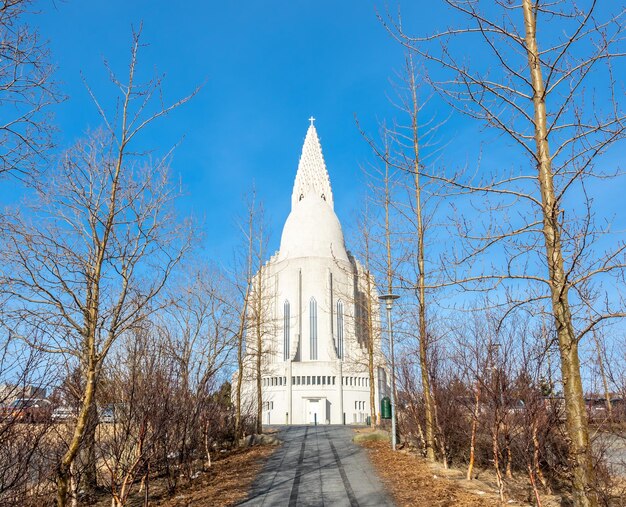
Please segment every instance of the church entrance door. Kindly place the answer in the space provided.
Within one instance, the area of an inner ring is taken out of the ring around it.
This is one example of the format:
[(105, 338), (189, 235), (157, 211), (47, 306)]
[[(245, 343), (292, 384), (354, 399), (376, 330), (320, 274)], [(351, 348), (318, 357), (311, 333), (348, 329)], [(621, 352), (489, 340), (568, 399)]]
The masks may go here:
[(311, 424), (316, 424), (314, 423), (321, 424), (322, 422), (322, 415), (321, 404), (319, 399), (308, 399), (308, 422)]

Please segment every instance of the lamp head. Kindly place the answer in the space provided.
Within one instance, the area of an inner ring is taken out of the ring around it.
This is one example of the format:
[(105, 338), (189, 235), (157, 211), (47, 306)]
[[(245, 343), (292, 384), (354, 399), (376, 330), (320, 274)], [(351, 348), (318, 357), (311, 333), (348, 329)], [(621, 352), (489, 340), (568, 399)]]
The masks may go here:
[(384, 294), (379, 296), (379, 300), (386, 303), (387, 307), (391, 308), (393, 304), (393, 301), (401, 297), (397, 294), (389, 293), (388, 294)]

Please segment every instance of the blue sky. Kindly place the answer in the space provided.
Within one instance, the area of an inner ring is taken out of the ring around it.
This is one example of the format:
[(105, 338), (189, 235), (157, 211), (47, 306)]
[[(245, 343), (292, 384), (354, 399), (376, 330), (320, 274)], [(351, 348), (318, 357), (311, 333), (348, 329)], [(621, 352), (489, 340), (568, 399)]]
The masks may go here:
[[(128, 62), (132, 27), (143, 23), (143, 42), (149, 45), (140, 53), (140, 66), (145, 77), (156, 70), (166, 74), (165, 93), (170, 100), (178, 99), (203, 83), (202, 91), (189, 103), (153, 127), (139, 140), (142, 147), (162, 154), (180, 141), (171, 166), (176, 179), (180, 178), (186, 193), (180, 203), (181, 211), (193, 214), (205, 223), (207, 255), (226, 265), (239, 241), (236, 219), (245, 212), (244, 197), (254, 184), (268, 212), (273, 236), (270, 249), (277, 249), (283, 224), (289, 212), (291, 190), (310, 115), (315, 117), (333, 187), (336, 210), (348, 238), (354, 234), (353, 217), (364, 201), (365, 186), (360, 167), (373, 159), (354, 122), (357, 114), (364, 128), (374, 134), (379, 121), (397, 114), (389, 99), (395, 95), (390, 81), (403, 66), (404, 51), (379, 22), (375, 12), (396, 11), (400, 5), (406, 30), (414, 34), (430, 32), (452, 23), (448, 11), (437, 2), (358, 0), (345, 1), (315, 0), (222, 2), (191, 0), (170, 3), (159, 0), (42, 0), (36, 3), (40, 13), (31, 20), (49, 44), (61, 89), (69, 98), (54, 109), (60, 151), (88, 131), (101, 123), (83, 83), (81, 73), (99, 98), (112, 96), (113, 91), (102, 62), (104, 57), (122, 78)], [(493, 132), (485, 133), (477, 122), (453, 114), (440, 133), (449, 170), (466, 164), (472, 169), (482, 151), (481, 172), (500, 172), (513, 167), (533, 171), (505, 137)], [(616, 184), (591, 184), (598, 219), (615, 217), (619, 237), (625, 238), (626, 216), (622, 210), (623, 179)], [(612, 168), (623, 159), (623, 143), (604, 158)], [(451, 113), (435, 100), (425, 116), (447, 117)], [(472, 44), (462, 47), (473, 60), (488, 65)], [(453, 240), (437, 238), (441, 249), (451, 248)], [(480, 222), (481, 214), (474, 210), (468, 221)], [(601, 10), (621, 3), (602, 2)], [(623, 69), (615, 75), (623, 81)], [(576, 207), (576, 197), (567, 204)]]
[[(162, 151), (183, 139), (174, 156), (173, 171), (182, 178), (187, 193), (181, 207), (206, 221), (208, 252), (226, 261), (236, 240), (235, 216), (244, 211), (243, 198), (254, 183), (267, 208), (273, 231), (272, 247), (276, 248), (283, 222), (288, 213), (291, 189), (309, 116), (314, 115), (334, 189), (337, 213), (345, 224), (349, 222), (364, 190), (359, 165), (368, 161), (369, 151), (355, 126), (355, 113), (367, 128), (375, 129), (376, 121), (391, 113), (389, 80), (402, 65), (403, 52), (377, 20), (375, 11), (386, 12), (385, 4), (369, 1), (334, 2), (329, 0), (304, 2), (250, 1), (245, 2), (81, 1), (74, 0), (59, 2), (40, 2), (41, 13), (33, 20), (49, 43), (58, 68), (57, 77), (69, 99), (56, 108), (56, 121), (60, 129), (60, 146), (67, 146), (89, 128), (97, 127), (99, 120), (81, 79), (81, 73), (100, 98), (113, 93), (102, 64), (103, 57), (123, 76), (128, 58), (132, 27), (143, 21), (143, 41), (149, 44), (140, 55), (141, 68), (148, 73), (157, 70), (166, 74), (165, 92), (172, 99), (185, 95), (200, 83), (205, 85), (193, 101), (159, 124), (140, 140), (145, 147)], [(404, 2), (403, 13), (422, 23), (413, 2)]]
[[(100, 120), (82, 81), (81, 74), (99, 97), (111, 97), (113, 91), (102, 62), (104, 57), (123, 78), (128, 61), (132, 27), (143, 23), (143, 40), (147, 45), (140, 55), (140, 67), (145, 76), (157, 71), (166, 74), (165, 95), (175, 101), (203, 83), (203, 88), (193, 100), (153, 127), (139, 140), (143, 148), (162, 153), (180, 141), (173, 160), (173, 174), (182, 181), (186, 194), (180, 203), (183, 213), (191, 212), (205, 223), (207, 254), (227, 264), (238, 241), (236, 219), (245, 212), (244, 197), (254, 184), (267, 209), (273, 235), (271, 249), (277, 249), (283, 224), (289, 212), (290, 195), (309, 116), (314, 115), (334, 191), (336, 211), (349, 239), (354, 214), (361, 206), (365, 188), (360, 166), (372, 160), (370, 150), (359, 134), (354, 118), (357, 114), (364, 128), (375, 134), (377, 122), (397, 113), (388, 98), (395, 95), (390, 81), (403, 66), (404, 51), (379, 22), (376, 13), (401, 10), (406, 31), (415, 34), (431, 32), (451, 24), (450, 13), (440, 3), (403, 1), (386, 4), (378, 0), (327, 1), (166, 2), (159, 0), (40, 1), (33, 22), (48, 41), (57, 70), (56, 77), (69, 99), (55, 108), (60, 149), (68, 146), (88, 129), (99, 126)], [(494, 132), (483, 133), (478, 123), (457, 115), (448, 120), (440, 135), (449, 169), (465, 165), (474, 166), (482, 150), (481, 172), (505, 171), (511, 166), (528, 168), (528, 160), (516, 157), (510, 141)], [(596, 206), (601, 215), (617, 215), (619, 227), (624, 228), (624, 217), (616, 203), (621, 193), (620, 185), (598, 186)], [(447, 117), (450, 111), (434, 101), (425, 116)], [(470, 42), (466, 49), (474, 61), (485, 62)], [(613, 161), (621, 159), (620, 150), (613, 150)]]

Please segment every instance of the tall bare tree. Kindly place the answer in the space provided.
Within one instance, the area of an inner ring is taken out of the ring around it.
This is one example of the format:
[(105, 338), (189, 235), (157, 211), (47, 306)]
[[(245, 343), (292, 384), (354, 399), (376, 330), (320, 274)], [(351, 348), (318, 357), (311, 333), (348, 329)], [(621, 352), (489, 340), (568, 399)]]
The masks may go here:
[(79, 413), (70, 442), (57, 468), (57, 504), (66, 505), (72, 465), (79, 451), (85, 446), (93, 425), (95, 393), (104, 359), (119, 336), (138, 325), (158, 304), (157, 300), (171, 273), (189, 247), (191, 241), (188, 227), (177, 220), (172, 204), (177, 194), (169, 179), (168, 156), (158, 161), (141, 154), (135, 138), (153, 122), (187, 101), (189, 96), (166, 107), (160, 102), (154, 109), (151, 102), (161, 100), (161, 76), (141, 85), (135, 81), (140, 35), (134, 32), (127, 83), (121, 82), (111, 73), (113, 83), (120, 94), (115, 115), (109, 115), (95, 98), (104, 126), (79, 142), (64, 155), (55, 171), (49, 171), (27, 213), (16, 213), (2, 230), (3, 262), (0, 284), (8, 299), (3, 324), (32, 347), (48, 352), (74, 357), (80, 370), (82, 389)]
[(357, 313), (366, 317), (361, 324), (366, 329), (366, 347), (367, 367), (369, 379), (370, 417), (370, 424), (373, 429), (376, 425), (377, 421), (376, 386), (376, 377), (375, 373), (380, 364), (379, 350), (380, 346), (380, 321), (376, 317), (378, 314), (378, 301), (374, 299), (377, 295), (374, 278), (370, 270), (371, 254), (371, 238), (369, 228), (367, 222), (367, 204), (364, 219), (361, 225), (361, 236), (364, 248), (364, 273), (360, 278), (365, 280), (360, 284), (364, 285), (364, 297), (356, 304), (360, 304), (365, 308)]
[(235, 382), (235, 437), (240, 438), (242, 430), (242, 392), (244, 377), (244, 362), (246, 350), (246, 329), (249, 309), (251, 289), (254, 267), (254, 250), (255, 216), (257, 212), (256, 191), (253, 189), (251, 198), (248, 207), (245, 220), (241, 227), (243, 237), (242, 258), (238, 271), (234, 274), (236, 288), (240, 305), (238, 323), (237, 327), (234, 331), (237, 350), (237, 372)]
[[(239, 295), (239, 325), (236, 331), (238, 342), (238, 358), (241, 362), (237, 375), (236, 394), (236, 409), (239, 413), (239, 430), (243, 419), (244, 404), (254, 407), (256, 413), (255, 432), (262, 433), (263, 399), (263, 392), (262, 388), (263, 374), (277, 352), (275, 338), (276, 324), (274, 312), (275, 279), (266, 262), (266, 250), (269, 235), (262, 202), (257, 201), (254, 189), (247, 204), (246, 218), (242, 227), (242, 248), (245, 258), (241, 260), (240, 273), (236, 275), (236, 284)], [(246, 389), (245, 382), (255, 385), (254, 394)]]
[[(379, 172), (379, 188), (372, 180), (373, 197), (384, 212), (385, 250), (388, 291), (392, 289), (391, 278), (395, 277), (414, 299), (417, 307), (417, 338), (421, 382), (424, 404), (424, 440), (426, 457), (430, 460), (435, 460), (435, 411), (428, 364), (429, 326), (428, 317), (431, 294), (438, 285), (431, 268), (436, 265), (436, 255), (427, 256), (427, 235), (433, 211), (428, 209), (429, 203), (436, 194), (427, 188), (428, 182), (422, 172), (426, 157), (422, 153), (422, 143), (428, 140), (437, 126), (422, 121), (421, 112), (423, 105), (419, 96), (420, 88), (416, 71), (411, 54), (406, 58), (406, 67), (403, 73), (395, 104), (401, 115), (389, 128), (386, 123), (382, 125), (383, 146), (377, 146), (372, 139), (366, 137), (376, 156), (380, 159), (384, 166)], [(406, 238), (405, 244), (409, 245), (406, 249), (392, 248), (391, 241), (392, 230)], [(406, 195), (399, 197), (393, 187), (401, 186)], [(396, 260), (392, 262), (392, 250)]]
[[(612, 283), (609, 276), (624, 272), (624, 242), (607, 246), (605, 251), (592, 245), (606, 237), (610, 227), (595, 224), (593, 202), (587, 180), (615, 175), (615, 170), (603, 168), (601, 156), (614, 144), (624, 140), (626, 125), (616, 73), (621, 69), (624, 8), (615, 5), (618, 14), (611, 14), (608, 5), (592, 0), (574, 4), (565, 1), (523, 0), (519, 3), (443, 0), (456, 25), (422, 38), (407, 34), (399, 22), (392, 21), (386, 25), (398, 40), (430, 65), (432, 84), (451, 107), (505, 134), (530, 161), (519, 171), (473, 179), (430, 174), (461, 192), (487, 194), (500, 201), (488, 208), (496, 219), (480, 232), (480, 223), (461, 222), (459, 229), (471, 245), (458, 260), (468, 262), (497, 245), (505, 261), (492, 272), (477, 274), (476, 280), (512, 285), (523, 281), (530, 288), (528, 297), (515, 298), (518, 305), (531, 300), (549, 300), (549, 311), (555, 323), (560, 353), (561, 377), (565, 399), (574, 503), (579, 507), (598, 504), (580, 370), (579, 342), (599, 321), (624, 315), (622, 301), (613, 300), (592, 309), (592, 321), (582, 324), (580, 287), (592, 283)], [(480, 62), (471, 57), (480, 53)], [(537, 254), (540, 243), (542, 255)]]
[(378, 242), (374, 238), (374, 220), (370, 213), (369, 203), (366, 202), (360, 216), (357, 220), (358, 228), (356, 243), (361, 262), (349, 253), (349, 266), (335, 259), (335, 266), (344, 273), (351, 282), (346, 284), (338, 283), (334, 284), (333, 290), (337, 291), (340, 301), (347, 302), (351, 310), (344, 313), (342, 317), (346, 323), (353, 327), (356, 337), (358, 346), (343, 352), (342, 363), (343, 372), (355, 371), (361, 373), (365, 367), (368, 373), (368, 379), (370, 410), (370, 426), (375, 427), (378, 421), (376, 395), (378, 369), (385, 366), (385, 362), (381, 347), (381, 326), (379, 314), (378, 292), (372, 269), (375, 254), (372, 250), (376, 248)]
[(271, 314), (272, 308), (272, 281), (266, 269), (265, 259), (267, 238), (262, 206), (257, 209), (254, 231), (252, 239), (253, 257), (256, 273), (253, 278), (248, 307), (249, 312), (248, 343), (248, 349), (254, 353), (254, 377), (256, 385), (256, 407), (257, 411), (256, 424), (256, 430), (258, 434), (262, 433), (263, 399), (262, 378), (264, 363), (272, 352), (271, 348), (273, 344), (268, 342), (267, 337), (274, 335), (271, 331), (273, 318)]
[(411, 56), (407, 58), (406, 81), (408, 96), (403, 103), (403, 109), (407, 114), (410, 124), (405, 135), (409, 136), (409, 157), (405, 157), (404, 170), (413, 176), (411, 189), (413, 194), (412, 219), (416, 236), (416, 252), (414, 257), (417, 270), (415, 283), (412, 284), (417, 296), (418, 312), (418, 328), (419, 360), (424, 401), (425, 435), (426, 457), (430, 460), (435, 460), (435, 442), (434, 431), (435, 423), (434, 406), (430, 378), (428, 354), (427, 294), (427, 287), (432, 284), (427, 277), (426, 266), (426, 248), (425, 241), (427, 224), (426, 226), (424, 184), (421, 178), (421, 167), (423, 163), (420, 151), (422, 134), (420, 130), (419, 117), (421, 107), (418, 97), (418, 85), (416, 81), (416, 73)]

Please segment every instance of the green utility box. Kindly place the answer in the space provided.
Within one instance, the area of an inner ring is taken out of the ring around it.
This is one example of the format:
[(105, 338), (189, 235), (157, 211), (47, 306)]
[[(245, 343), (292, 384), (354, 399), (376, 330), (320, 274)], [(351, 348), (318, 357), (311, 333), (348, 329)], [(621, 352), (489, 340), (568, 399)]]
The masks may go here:
[(391, 414), (391, 402), (389, 397), (383, 397), (381, 401), (381, 411), (380, 409), (382, 419), (391, 419), (392, 415)]

